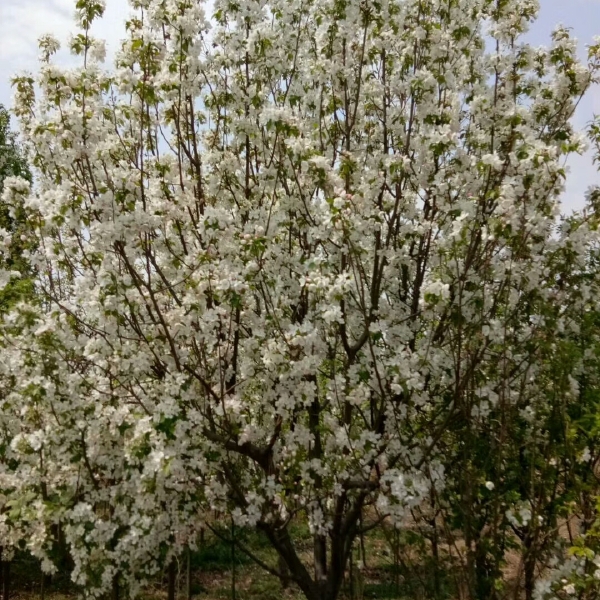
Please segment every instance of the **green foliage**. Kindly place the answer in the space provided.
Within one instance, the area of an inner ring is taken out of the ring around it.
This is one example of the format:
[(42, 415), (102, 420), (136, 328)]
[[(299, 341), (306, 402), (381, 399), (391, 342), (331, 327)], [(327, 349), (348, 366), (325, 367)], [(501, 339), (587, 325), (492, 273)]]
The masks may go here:
[(0, 193), (3, 188), (3, 183), (6, 178), (10, 176), (16, 176), (21, 177), (31, 182), (31, 173), (21, 150), (17, 142), (15, 133), (10, 130), (10, 116), (8, 111), (4, 106), (0, 105)]
[[(8, 110), (0, 104), (0, 197), (3, 191), (4, 181), (9, 177), (22, 177), (31, 183), (32, 176), (23, 153), (17, 142), (16, 135), (10, 128), (10, 118)], [(26, 230), (26, 218), (23, 208), (19, 206), (10, 207), (0, 202), (0, 227), (12, 234), (12, 251), (10, 256), (4, 258), (2, 267), (8, 270), (13, 270), (27, 273), (29, 268), (23, 253), (31, 247), (31, 242), (25, 234)], [(0, 314), (5, 313), (7, 309), (23, 298), (29, 296), (33, 293), (33, 284), (30, 278), (13, 279), (0, 293)]]

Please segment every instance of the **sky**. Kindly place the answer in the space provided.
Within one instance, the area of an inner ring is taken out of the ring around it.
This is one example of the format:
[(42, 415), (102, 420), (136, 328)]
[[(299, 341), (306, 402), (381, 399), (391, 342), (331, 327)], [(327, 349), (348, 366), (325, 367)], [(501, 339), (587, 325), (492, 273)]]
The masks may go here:
[[(53, 33), (65, 45), (70, 33), (75, 31), (73, 19), (75, 0), (0, 0), (0, 104), (12, 106), (12, 93), (9, 81), (12, 76), (24, 71), (35, 71), (38, 53), (37, 40), (42, 34)], [(532, 44), (540, 45), (549, 43), (549, 34), (556, 24), (561, 23), (573, 29), (574, 35), (578, 38), (582, 55), (585, 51), (585, 45), (592, 42), (594, 36), (600, 36), (600, 0), (541, 0), (541, 9), (539, 18), (528, 35)], [(589, 186), (600, 182), (600, 175), (592, 164), (590, 154), (572, 158), (569, 163), (570, 172), (563, 201), (566, 210), (582, 207), (585, 191)], [(109, 61), (124, 33), (124, 22), (130, 12), (127, 0), (106, 0), (106, 15), (95, 24), (93, 34), (106, 40)], [(591, 91), (580, 106), (575, 117), (575, 125), (579, 128), (585, 127), (594, 114), (600, 114), (600, 85)], [(70, 59), (65, 51), (57, 56), (57, 61), (65, 62)]]

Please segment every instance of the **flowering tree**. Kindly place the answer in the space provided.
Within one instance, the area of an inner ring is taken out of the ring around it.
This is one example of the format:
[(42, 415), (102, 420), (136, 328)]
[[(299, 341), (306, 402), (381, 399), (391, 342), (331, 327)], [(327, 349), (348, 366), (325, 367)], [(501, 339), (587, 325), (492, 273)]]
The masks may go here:
[[(90, 35), (91, 22), (103, 12), (102, 0), (77, 0), (79, 32), (69, 44), (82, 61), (79, 69), (61, 70), (50, 61), (58, 43), (51, 37), (41, 39), (42, 62), (38, 78), (16, 78), (16, 110), (37, 175), (34, 190), (19, 178), (6, 181), (5, 203), (25, 203), (37, 245), (27, 258), (35, 268), (42, 306), (19, 306), (5, 325), (2, 488), (5, 492), (4, 544), (26, 543), (41, 558), (48, 557), (51, 524), (62, 522), (75, 564), (74, 578), (90, 595), (99, 595), (122, 576), (133, 594), (145, 577), (193, 542), (208, 507), (230, 515), (235, 523), (261, 529), (308, 600), (338, 598), (352, 544), (376, 515), (402, 529), (410, 515), (436, 530), (443, 517), (458, 527), (467, 550), (458, 558), (468, 598), (494, 597), (510, 525), (528, 531), (523, 507), (542, 506), (551, 492), (535, 487), (543, 473), (521, 494), (509, 494), (509, 468), (522, 446), (547, 447), (528, 437), (544, 422), (551, 370), (543, 371), (549, 332), (566, 318), (559, 309), (569, 300), (560, 283), (568, 255), (575, 265), (586, 256), (594, 228), (557, 228), (566, 154), (582, 151), (584, 140), (568, 123), (579, 99), (597, 75), (599, 48), (591, 47), (589, 65), (579, 63), (568, 30), (557, 29), (550, 49), (533, 48), (521, 40), (537, 10), (536, 0), (276, 0), (216, 1), (210, 22), (197, 0), (133, 0), (127, 36), (112, 71), (102, 69), (103, 44)], [(314, 549), (308, 562), (290, 532), (290, 522), (305, 516), (310, 524)], [(275, 575), (279, 569), (254, 558)]]

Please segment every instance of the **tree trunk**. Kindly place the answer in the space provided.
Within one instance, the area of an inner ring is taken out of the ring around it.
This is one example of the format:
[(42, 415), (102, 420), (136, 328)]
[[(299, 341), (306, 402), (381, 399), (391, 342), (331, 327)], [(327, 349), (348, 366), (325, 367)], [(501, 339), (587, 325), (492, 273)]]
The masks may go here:
[(120, 590), (119, 575), (118, 573), (113, 577), (112, 588), (112, 600), (119, 600), (120, 596)]
[(350, 600), (354, 600), (354, 576), (353, 553), (351, 550), (349, 558), (349, 594)]
[(315, 535), (314, 540), (314, 555), (315, 575), (315, 579), (318, 584), (321, 584), (325, 582), (327, 578), (327, 542), (325, 537), (321, 535)]
[(314, 535), (313, 542), (314, 576), (300, 558), (290, 536), (286, 523), (268, 522), (259, 522), (258, 526), (266, 534), (272, 547), (285, 562), (289, 570), (290, 577), (298, 586), (307, 600), (338, 600), (342, 587), (351, 549), (358, 535), (358, 524), (366, 493), (353, 502), (353, 506), (348, 510), (329, 536), (329, 544), (326, 536)]
[(529, 552), (525, 559), (524, 569), (525, 573), (525, 600), (533, 600), (535, 587), (535, 565), (536, 567), (535, 552)]
[(435, 518), (431, 521), (432, 531), (431, 541), (433, 564), (433, 586), (434, 598), (441, 598), (441, 590), (440, 575), (441, 569), (440, 562), (439, 547), (438, 532)]
[(191, 560), (191, 556), (192, 552), (190, 548), (188, 548), (187, 552), (186, 575), (186, 596), (187, 600), (192, 600), (192, 581)]
[(288, 566), (283, 557), (279, 555), (278, 560), (278, 569), (281, 574), (281, 583), (284, 590), (288, 588), (290, 583), (290, 574)]
[(360, 516), (360, 545), (363, 568), (367, 569), (367, 562), (365, 542), (364, 532), (363, 519), (363, 512), (361, 509)]
[(486, 538), (478, 538), (475, 544), (475, 579), (476, 599), (492, 600), (496, 597), (495, 590), (493, 586), (493, 571), (487, 549), (486, 544)]
[(174, 558), (169, 565), (168, 570), (168, 600), (175, 600), (176, 594), (176, 564)]
[(394, 553), (394, 574), (396, 594), (399, 595), (400, 593), (400, 536), (399, 531), (396, 527), (394, 530), (394, 545), (393, 549)]
[(2, 561), (2, 573), (3, 571), (2, 580), (2, 600), (9, 600), (10, 594), (10, 568), (11, 564), (10, 561)]
[(236, 558), (235, 553), (235, 528), (234, 523), (232, 518), (231, 523), (231, 568), (232, 572), (231, 579), (231, 596), (232, 600), (236, 600), (236, 566), (235, 562)]

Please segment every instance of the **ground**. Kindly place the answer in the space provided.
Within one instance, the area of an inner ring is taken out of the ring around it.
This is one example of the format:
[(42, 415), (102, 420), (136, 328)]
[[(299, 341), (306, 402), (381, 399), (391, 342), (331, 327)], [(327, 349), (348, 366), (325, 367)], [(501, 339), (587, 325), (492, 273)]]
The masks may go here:
[[(424, 558), (432, 553), (428, 542), (414, 531), (403, 532), (402, 536), (390, 528), (383, 527), (372, 531), (363, 539), (356, 542), (351, 567), (348, 571), (340, 600), (424, 600), (428, 598), (453, 599), (460, 595), (453, 579), (452, 558), (442, 550), (444, 569), (436, 568)], [(283, 590), (281, 582), (265, 571), (238, 549), (232, 554), (229, 528), (217, 529), (221, 538), (208, 531), (198, 550), (191, 555), (191, 595), (194, 600), (302, 600), (303, 596), (294, 584)], [(21, 555), (12, 563), (11, 600), (30, 600), (42, 598), (41, 574), (37, 563), (26, 555)], [(273, 566), (277, 566), (277, 558), (266, 539), (259, 533), (249, 530), (236, 530), (236, 538), (261, 560)], [(45, 582), (43, 600), (73, 600), (79, 593), (69, 582), (67, 565), (63, 576)], [(140, 600), (167, 600), (166, 573), (143, 591)], [(309, 560), (311, 552), (311, 538), (307, 525), (299, 523), (294, 526), (293, 536), (305, 557)], [(187, 559), (183, 556), (177, 566), (177, 600), (188, 600), (187, 581)], [(363, 551), (367, 565), (362, 565)]]

